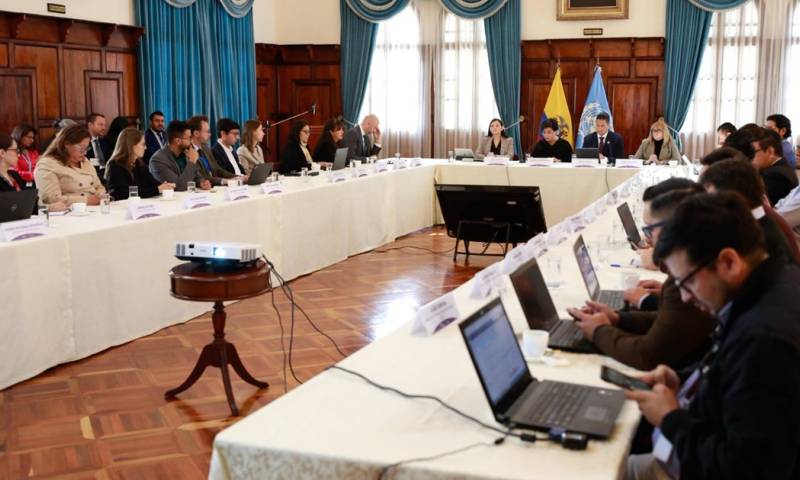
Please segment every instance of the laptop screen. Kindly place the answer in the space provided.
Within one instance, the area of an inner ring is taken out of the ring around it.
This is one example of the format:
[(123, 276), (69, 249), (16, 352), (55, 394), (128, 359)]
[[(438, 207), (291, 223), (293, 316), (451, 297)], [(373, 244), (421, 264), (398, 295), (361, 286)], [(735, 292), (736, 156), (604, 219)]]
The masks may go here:
[(493, 410), (497, 411), (499, 404), (522, 382), (526, 385), (532, 379), (501, 301), (497, 298), (477, 312), (460, 327), (477, 372)]
[(573, 248), (574, 254), (589, 295), (592, 300), (596, 300), (599, 294), (600, 289), (598, 280), (590, 258), (588, 250), (584, 242), (582, 235), (580, 235), (576, 241)]
[(628, 240), (637, 245), (641, 244), (641, 237), (627, 202), (623, 202), (617, 209), (621, 221), (627, 236)]
[(530, 328), (548, 331), (559, 318), (543, 277), (536, 258), (532, 258), (515, 270), (510, 276), (511, 281)]

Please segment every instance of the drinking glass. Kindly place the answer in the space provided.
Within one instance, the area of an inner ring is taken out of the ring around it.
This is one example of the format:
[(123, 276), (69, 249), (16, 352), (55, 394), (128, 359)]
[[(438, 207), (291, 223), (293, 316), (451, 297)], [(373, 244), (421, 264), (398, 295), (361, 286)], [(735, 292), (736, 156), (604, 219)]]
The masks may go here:
[(101, 214), (110, 214), (111, 210), (111, 198), (109, 194), (105, 193), (100, 196), (100, 210)]
[(187, 183), (187, 191), (191, 193), (195, 193), (196, 191), (196, 182), (192, 181), (188, 182)]

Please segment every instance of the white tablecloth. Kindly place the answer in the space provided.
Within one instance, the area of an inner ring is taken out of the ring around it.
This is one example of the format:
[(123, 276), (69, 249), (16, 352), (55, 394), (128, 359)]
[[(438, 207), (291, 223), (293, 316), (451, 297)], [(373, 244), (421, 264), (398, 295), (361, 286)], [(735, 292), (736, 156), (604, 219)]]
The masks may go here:
[[(341, 371), (328, 370), (217, 435), (209, 475), (212, 480), (283, 478), (333, 479), (338, 478), (375, 478), (381, 467), (406, 459), (430, 456), (479, 442), (491, 443), (498, 435), (466, 420), (430, 401), (411, 399), (377, 389)], [(509, 437), (501, 446), (483, 446), (437, 460), (405, 464), (390, 478), (611, 479), (620, 475), (639, 416), (635, 404), (627, 401), (617, 420), (613, 434), (607, 441), (590, 441), (587, 451), (575, 452), (547, 443), (527, 444)], [(495, 422), (455, 322), (429, 338), (411, 335), (411, 318), (403, 326), (347, 358), (339, 365), (362, 373), (377, 382), (409, 393), (434, 395), (489, 424)], [(616, 242), (603, 250), (609, 257), (598, 263), (600, 285), (606, 289), (622, 289), (622, 272), (635, 272), (645, 277), (660, 276), (628, 266), (635, 255), (626, 244), (616, 212), (617, 194), (629, 194), (628, 201), (635, 201), (644, 185), (639, 177), (613, 191), (614, 198), (601, 200), (595, 213), (607, 207), (594, 222), (580, 232), (591, 249), (610, 240)], [(562, 287), (550, 289), (558, 310), (581, 305), (588, 296), (571, 250), (577, 232), (558, 245), (550, 247), (540, 260), (546, 280), (555, 277), (556, 263), (560, 262)], [(560, 353), (556, 355), (568, 359), (569, 366), (547, 367), (536, 362), (529, 365), (534, 376), (608, 387), (598, 376), (603, 362), (622, 368), (617, 362), (594, 355)], [(517, 332), (527, 328), (522, 311), (506, 276), (501, 291), (511, 322)], [(463, 318), (488, 301), (470, 297), (475, 278), (453, 291)], [(550, 231), (555, 238), (565, 223)], [(650, 171), (647, 179), (655, 181)], [(624, 266), (613, 269), (612, 263)]]

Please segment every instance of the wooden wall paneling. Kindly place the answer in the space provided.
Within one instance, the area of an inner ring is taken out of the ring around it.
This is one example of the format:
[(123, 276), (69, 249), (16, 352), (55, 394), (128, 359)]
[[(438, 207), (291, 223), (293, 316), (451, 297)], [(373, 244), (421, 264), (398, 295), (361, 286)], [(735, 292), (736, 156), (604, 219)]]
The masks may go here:
[(0, 109), (0, 132), (10, 133), (14, 126), (21, 122), (37, 125), (36, 73), (34, 69), (1, 69), (0, 74), (0, 90), (5, 98), (14, 99), (14, 101), (3, 102), (4, 108)]
[(634, 153), (638, 148), (642, 139), (647, 137), (652, 119), (656, 118), (655, 105), (655, 81), (646, 79), (612, 79), (607, 91), (611, 108), (614, 113), (614, 123), (615, 131), (624, 137), (626, 154)]
[(102, 112), (110, 121), (121, 114), (124, 110), (124, 99), (123, 78), (121, 73), (107, 73), (86, 71), (84, 80), (85, 86), (86, 103), (88, 112)]
[[(63, 52), (63, 65), (65, 98), (64, 113), (68, 118), (83, 119), (90, 112), (87, 103), (85, 76), (85, 71), (101, 71), (101, 56), (99, 51), (65, 48)], [(105, 114), (105, 112), (97, 112)]]
[(107, 72), (117, 72), (121, 74), (121, 82), (123, 86), (123, 99), (121, 115), (128, 117), (132, 121), (140, 116), (137, 62), (136, 55), (132, 53), (114, 52), (106, 52), (106, 68)]
[(8, 62), (8, 43), (0, 42), (0, 67), (8, 67), (9, 63)]
[(33, 67), (39, 80), (37, 84), (37, 93), (38, 101), (37, 111), (39, 119), (48, 123), (59, 117), (60, 111), (60, 95), (58, 78), (59, 72), (58, 51), (57, 47), (28, 45), (15, 45), (14, 52), (14, 62), (17, 67)]

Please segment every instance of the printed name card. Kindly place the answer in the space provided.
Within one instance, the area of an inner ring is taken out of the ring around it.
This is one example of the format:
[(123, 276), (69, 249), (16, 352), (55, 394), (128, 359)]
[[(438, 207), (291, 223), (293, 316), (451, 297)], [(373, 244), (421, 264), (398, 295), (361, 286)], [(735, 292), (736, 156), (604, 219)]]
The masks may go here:
[(584, 220), (580, 214), (567, 218), (566, 223), (567, 229), (569, 233), (574, 233), (583, 229), (585, 225)]
[(470, 294), (471, 297), (480, 299), (485, 298), (491, 293), (495, 285), (499, 285), (502, 273), (502, 262), (497, 262), (483, 269), (474, 276), (473, 288)]
[(412, 334), (419, 335), (430, 336), (457, 320), (460, 314), (453, 293), (449, 293), (420, 308), (417, 312), (414, 325), (412, 328)]
[(47, 232), (47, 226), (45, 217), (36, 216), (29, 219), (0, 223), (0, 236), (4, 242), (9, 242), (44, 236)]
[(527, 245), (519, 245), (507, 254), (503, 261), (503, 273), (508, 274), (512, 272), (525, 262), (532, 257), (529, 250), (525, 248)]
[(410, 167), (417, 167), (422, 166), (422, 162), (420, 158), (413, 158), (409, 160)]
[(339, 169), (341, 170), (330, 171), (329, 178), (329, 183), (336, 183), (345, 181), (348, 179), (348, 175), (351, 175), (347, 169)]
[(596, 167), (598, 164), (598, 159), (582, 158), (572, 158), (572, 165), (575, 167)]
[(529, 258), (539, 256), (547, 251), (546, 237), (546, 233), (540, 233), (528, 241), (524, 246), (527, 251)]
[(484, 163), (488, 165), (508, 165), (510, 159), (506, 156), (488, 156), (484, 158)]
[(400, 158), (395, 158), (394, 163), (394, 169), (397, 170), (404, 169), (408, 166), (407, 165), (406, 159)]
[(593, 223), (596, 219), (596, 215), (595, 210), (593, 205), (590, 205), (582, 211), (580, 215), (582, 219), (584, 224), (587, 225)]
[(554, 158), (528, 158), (525, 163), (530, 166), (536, 166), (549, 167), (554, 165)]
[(192, 209), (206, 207), (211, 205), (210, 195), (206, 193), (191, 193), (185, 197), (184, 202), (184, 209)]
[(365, 177), (369, 175), (368, 169), (366, 165), (362, 164), (355, 167), (355, 172), (354, 174), (356, 178)]
[(262, 183), (261, 185), (262, 193), (269, 195), (281, 193), (283, 190), (282, 181), (274, 181), (272, 182)]
[(643, 168), (643, 159), (617, 159), (615, 165), (619, 168)]
[(231, 201), (250, 198), (249, 189), (248, 185), (240, 185), (238, 186), (230, 186), (226, 188), (225, 195), (226, 200)]
[(547, 245), (554, 246), (558, 245), (567, 239), (568, 234), (567, 229), (567, 225), (563, 222), (558, 224), (547, 232)]
[(377, 173), (385, 172), (389, 171), (389, 164), (387, 160), (378, 160), (375, 164), (375, 168)]
[(144, 218), (156, 217), (160, 215), (157, 205), (153, 203), (134, 202), (128, 204), (126, 219), (131, 220), (138, 220)]

